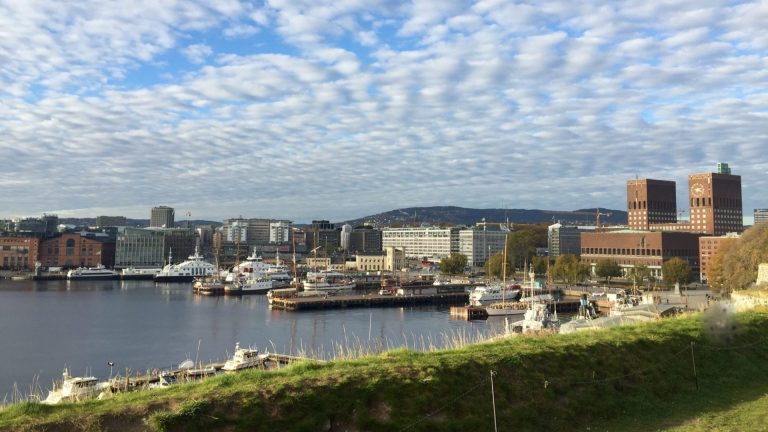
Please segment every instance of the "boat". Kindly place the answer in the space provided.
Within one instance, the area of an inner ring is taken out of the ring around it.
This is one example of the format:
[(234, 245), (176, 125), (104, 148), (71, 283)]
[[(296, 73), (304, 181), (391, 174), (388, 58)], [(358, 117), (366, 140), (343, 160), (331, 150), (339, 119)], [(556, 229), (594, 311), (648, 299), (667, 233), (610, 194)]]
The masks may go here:
[(159, 268), (143, 268), (129, 267), (122, 269), (120, 275), (121, 279), (127, 280), (132, 279), (153, 279), (155, 275), (159, 273), (163, 269)]
[(98, 266), (89, 268), (80, 267), (76, 269), (70, 270), (67, 273), (67, 279), (71, 280), (100, 279), (118, 279), (120, 274), (116, 271), (107, 269), (107, 268), (100, 264)]
[(170, 372), (162, 372), (158, 377), (158, 381), (154, 383), (149, 384), (148, 389), (160, 389), (169, 387), (178, 383), (177, 377), (174, 373)]
[(328, 292), (345, 291), (354, 289), (357, 285), (352, 280), (348, 278), (343, 274), (335, 271), (327, 270), (321, 270), (323, 271), (308, 272), (303, 282), (304, 291), (315, 291)]
[(269, 356), (268, 354), (259, 354), (258, 349), (244, 348), (240, 348), (239, 341), (235, 347), (235, 351), (231, 359), (227, 360), (222, 368), (222, 370), (231, 372), (249, 368), (262, 366)]
[(97, 378), (92, 376), (84, 377), (71, 377), (66, 368), (63, 373), (63, 379), (60, 387), (50, 390), (48, 396), (41, 403), (49, 405), (53, 405), (62, 402), (73, 402), (83, 400), (96, 398), (104, 391), (109, 389), (111, 383), (105, 382), (100, 382)]
[(479, 306), (486, 305), (504, 300), (516, 301), (520, 296), (521, 293), (519, 285), (515, 284), (508, 286), (507, 290), (502, 289), (503, 286), (500, 282), (495, 284), (475, 287), (469, 294), (470, 304), (474, 306)]
[(262, 258), (257, 254), (255, 248), (251, 253), (243, 262), (238, 264), (231, 270), (224, 273), (224, 279), (226, 283), (234, 283), (239, 278), (253, 274), (265, 274), (273, 281), (272, 288), (278, 288), (288, 286), (291, 281), (291, 277), (288, 272), (287, 267), (283, 265), (278, 252), (276, 258), (276, 264), (270, 264), (263, 262)]
[(261, 273), (257, 274), (250, 274), (224, 286), (224, 294), (263, 294), (267, 293), (274, 288), (274, 281), (265, 273)]
[(206, 366), (202, 366), (190, 368), (183, 371), (183, 377), (188, 380), (194, 380), (201, 379), (212, 376), (216, 374), (216, 370), (214, 366), (210, 365)]
[[(521, 315), (525, 314), (526, 309), (525, 304), (521, 304), (517, 300), (520, 294), (519, 285), (515, 285), (513, 291), (508, 296), (507, 292), (509, 291), (506, 280), (507, 256), (507, 242), (505, 236), (505, 244), (502, 262), (502, 280), (501, 284), (495, 287), (496, 289), (492, 291), (485, 291), (486, 297), (491, 297), (500, 294), (502, 301), (492, 303), (486, 307), (486, 312), (489, 317), (494, 316), (500, 316)], [(476, 301), (481, 305), (482, 299), (482, 294)]]
[(197, 278), (216, 275), (216, 267), (212, 264), (204, 260), (203, 256), (199, 254), (199, 250), (197, 246), (194, 255), (190, 255), (187, 260), (177, 264), (171, 264), (172, 260), (171, 253), (169, 252), (168, 264), (163, 267), (158, 273), (154, 275), (154, 280), (160, 282), (188, 282)]
[[(534, 271), (531, 266), (530, 274), (530, 282), (529, 287), (531, 295), (524, 301), (521, 300), (520, 304), (527, 305), (522, 320), (512, 323), (507, 323), (507, 332), (526, 333), (535, 333), (544, 331), (551, 332), (558, 332), (561, 324), (556, 310), (550, 313), (549, 306), (550, 301), (544, 299), (542, 295), (533, 295), (535, 289), (534, 282)], [(556, 301), (554, 304), (556, 309)]]
[(193, 287), (194, 292), (205, 295), (210, 295), (221, 294), (225, 293), (225, 284), (221, 280), (217, 278), (206, 277), (202, 277), (194, 280)]
[(486, 312), (489, 317), (494, 316), (510, 316), (517, 315), (521, 316), (524, 315), (527, 309), (527, 304), (516, 301), (506, 301), (504, 302), (499, 302), (486, 306)]

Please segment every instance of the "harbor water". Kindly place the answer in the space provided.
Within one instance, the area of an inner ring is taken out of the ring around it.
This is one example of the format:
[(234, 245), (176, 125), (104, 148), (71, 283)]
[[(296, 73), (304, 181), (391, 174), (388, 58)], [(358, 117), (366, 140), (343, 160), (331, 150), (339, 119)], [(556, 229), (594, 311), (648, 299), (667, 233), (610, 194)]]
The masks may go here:
[(504, 320), (466, 321), (449, 319), (449, 306), (369, 308), (293, 312), (270, 309), (265, 295), (208, 297), (193, 294), (190, 283), (156, 283), (152, 281), (22, 281), (0, 280), (0, 400), (9, 399), (15, 387), (23, 394), (29, 393), (30, 387), (36, 381), (44, 392), (66, 367), (72, 375), (93, 375), (104, 380), (113, 374), (144, 372), (155, 369), (172, 368), (187, 359), (202, 363), (223, 360), (234, 351), (235, 342), (276, 353), (332, 358), (343, 349), (366, 347), (385, 349), (403, 346), (418, 350), (434, 347), (444, 347), (449, 340), (482, 338), (500, 332), (504, 324)]

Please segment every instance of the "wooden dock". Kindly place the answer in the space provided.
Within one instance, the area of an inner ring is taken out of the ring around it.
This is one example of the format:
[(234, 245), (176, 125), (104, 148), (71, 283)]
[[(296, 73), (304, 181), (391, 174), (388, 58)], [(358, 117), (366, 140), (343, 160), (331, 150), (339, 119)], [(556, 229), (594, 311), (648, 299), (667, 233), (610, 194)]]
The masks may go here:
[(358, 307), (384, 307), (441, 304), (467, 304), (469, 294), (465, 292), (446, 292), (446, 293), (399, 295), (382, 295), (375, 293), (356, 295), (338, 295), (279, 298), (273, 298), (271, 305), (274, 308), (292, 311), (323, 309), (332, 309)]

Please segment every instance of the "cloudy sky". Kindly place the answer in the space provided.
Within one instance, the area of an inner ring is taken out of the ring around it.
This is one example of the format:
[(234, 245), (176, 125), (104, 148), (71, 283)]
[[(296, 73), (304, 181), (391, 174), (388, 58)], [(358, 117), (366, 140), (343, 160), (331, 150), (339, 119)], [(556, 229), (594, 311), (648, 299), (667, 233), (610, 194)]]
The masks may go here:
[(37, 216), (45, 212), (68, 216), (121, 215), (148, 219), (151, 206), (170, 205), (181, 215), (218, 220), (236, 216), (342, 220), (407, 206), (452, 205), (485, 208), (534, 208), (567, 210), (588, 207), (625, 208), (625, 180), (636, 177), (677, 180), (680, 205), (685, 204), (687, 173), (712, 171), (721, 160), (742, 176), (745, 215), (768, 202), (768, 1), (502, 1), (271, 0), (264, 2), (229, 0), (159, 0), (54, 2), (49, 0), (0, 0), (0, 217)]

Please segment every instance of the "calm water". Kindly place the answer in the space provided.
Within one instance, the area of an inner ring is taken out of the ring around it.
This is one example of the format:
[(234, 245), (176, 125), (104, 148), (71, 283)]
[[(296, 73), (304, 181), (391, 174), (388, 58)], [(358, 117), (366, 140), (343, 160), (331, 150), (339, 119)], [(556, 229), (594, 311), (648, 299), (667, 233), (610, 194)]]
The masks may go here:
[(449, 319), (449, 307), (393, 308), (371, 308), (298, 312), (271, 310), (264, 295), (236, 297), (205, 297), (192, 294), (190, 283), (155, 284), (151, 281), (53, 281), (41, 282), (0, 280), (0, 401), (11, 392), (15, 382), (24, 393), (36, 376), (45, 391), (67, 366), (74, 375), (92, 374), (105, 379), (110, 375), (109, 361), (114, 363), (114, 373), (172, 367), (187, 359), (204, 361), (222, 360), (234, 350), (235, 342), (282, 353), (313, 352), (326, 357), (334, 355), (338, 345), (348, 342), (353, 345), (368, 344), (370, 331), (372, 345), (421, 347), (431, 344), (442, 346), (445, 336), (464, 335), (470, 337), (498, 332), (504, 320), (469, 322)]

